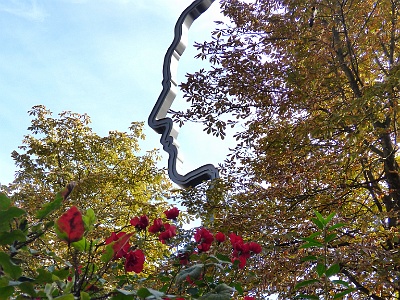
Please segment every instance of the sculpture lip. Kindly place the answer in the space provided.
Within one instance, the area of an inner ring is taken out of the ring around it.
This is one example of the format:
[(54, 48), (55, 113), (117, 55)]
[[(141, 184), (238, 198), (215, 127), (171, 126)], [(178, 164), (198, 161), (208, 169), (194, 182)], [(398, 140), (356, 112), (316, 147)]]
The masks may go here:
[(161, 135), (160, 141), (165, 151), (169, 154), (168, 163), (168, 172), (170, 179), (178, 185), (184, 188), (195, 186), (206, 180), (212, 180), (219, 177), (218, 169), (211, 164), (204, 165), (183, 175), (179, 174), (176, 167), (183, 162), (179, 157), (179, 147), (177, 143), (178, 130), (175, 129), (172, 118), (165, 117), (175, 98), (177, 89), (176, 71), (180, 58), (185, 50), (187, 42), (187, 35), (190, 27), (195, 20), (208, 9), (215, 0), (196, 0), (185, 9), (177, 20), (174, 31), (174, 39), (167, 51), (164, 59), (163, 70), (162, 90), (148, 118), (148, 123), (151, 128)]

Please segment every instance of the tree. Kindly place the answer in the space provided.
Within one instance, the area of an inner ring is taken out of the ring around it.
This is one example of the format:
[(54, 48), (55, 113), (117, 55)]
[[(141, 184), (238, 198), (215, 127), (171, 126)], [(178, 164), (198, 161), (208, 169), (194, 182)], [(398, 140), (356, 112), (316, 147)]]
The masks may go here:
[[(139, 140), (145, 138), (142, 131), (143, 123), (132, 123), (128, 132), (110, 131), (108, 136), (102, 137), (93, 132), (89, 126), (90, 118), (85, 114), (81, 115), (67, 111), (60, 113), (58, 118), (53, 118), (52, 113), (43, 106), (39, 105), (32, 108), (29, 112), (33, 119), (28, 130), (32, 133), (25, 136), (20, 151), (13, 151), (12, 156), (18, 169), (14, 180), (7, 188), (10, 198), (20, 207), (26, 210), (28, 214), (35, 216), (39, 207), (50, 205), (55, 193), (70, 183), (70, 191), (75, 186), (69, 198), (63, 202), (63, 208), (73, 205), (84, 211), (91, 209), (96, 210), (97, 223), (94, 237), (103, 240), (113, 232), (123, 231), (125, 227), (134, 216), (147, 214), (151, 217), (161, 214), (168, 206), (166, 200), (171, 186), (163, 170), (156, 166), (158, 155), (156, 150), (149, 151), (142, 155), (138, 155), (139, 147)], [(53, 234), (53, 242), (39, 239), (32, 245), (33, 249), (46, 248), (50, 251), (63, 251)], [(163, 248), (157, 247), (150, 253), (149, 260), (162, 256)], [(47, 219), (52, 220), (55, 215), (48, 215)]]
[(195, 198), (192, 190), (183, 195), (187, 206), (206, 215), (214, 214), (214, 225), (219, 229), (228, 227), (234, 230), (245, 230), (254, 240), (265, 240), (263, 260), (256, 269), (264, 275), (264, 282), (258, 288), (267, 294), (278, 293), (283, 299), (292, 298), (297, 292), (294, 288), (298, 280), (308, 278), (316, 264), (301, 262), (301, 258), (313, 251), (313, 247), (302, 249), (300, 237), (310, 235), (313, 224), (308, 221), (316, 211), (325, 214), (336, 212), (335, 221), (348, 224), (328, 246), (329, 261), (340, 263), (339, 277), (348, 282), (357, 289), (351, 294), (352, 299), (396, 299), (400, 298), (399, 271), (399, 253), (400, 181), (398, 159), (398, 106), (400, 72), (399, 63), (399, 3), (393, 0), (375, 1), (255, 1), (221, 0), (221, 9), (231, 22), (220, 23), (209, 42), (197, 43), (199, 58), (209, 60), (213, 66), (209, 71), (202, 70), (189, 75), (181, 87), (191, 107), (186, 111), (172, 112), (176, 121), (201, 121), (206, 132), (225, 138), (227, 126), (235, 127), (238, 144), (223, 165), (222, 174), (229, 188), (225, 196), (215, 195), (206, 199)]
[(163, 171), (155, 166), (158, 156), (156, 150), (149, 151), (140, 157), (137, 153), (139, 149), (139, 140), (144, 138), (142, 131), (143, 123), (132, 123), (128, 133), (115, 131), (110, 131), (108, 136), (102, 137), (92, 132), (89, 116), (66, 111), (59, 114), (59, 118), (52, 118), (52, 113), (43, 106), (35, 106), (28, 114), (34, 117), (32, 124), (28, 129), (32, 133), (24, 137), (20, 152), (13, 151), (12, 156), (18, 169), (15, 179), (9, 187), (14, 199), (30, 212), (35, 211), (38, 203), (50, 201), (55, 192), (62, 189), (70, 182), (76, 182), (77, 186), (68, 200), (83, 209), (90, 207), (96, 211), (100, 222), (103, 226), (113, 227), (120, 226), (130, 220), (134, 214), (147, 213), (154, 210), (158, 213), (167, 207), (160, 205), (165, 200), (170, 184)]

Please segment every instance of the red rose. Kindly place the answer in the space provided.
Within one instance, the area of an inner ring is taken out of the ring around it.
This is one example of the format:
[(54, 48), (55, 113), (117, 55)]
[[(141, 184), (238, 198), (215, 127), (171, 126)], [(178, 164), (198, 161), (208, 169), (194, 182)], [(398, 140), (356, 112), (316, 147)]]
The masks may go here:
[(132, 226), (133, 226), (138, 230), (142, 230), (146, 229), (146, 228), (149, 224), (149, 218), (145, 215), (144, 215), (140, 217), (136, 217), (132, 219), (131, 220), (130, 222)]
[(239, 268), (242, 269), (245, 267), (247, 261), (246, 257), (242, 256), (237, 256), (239, 257), (235, 257), (231, 258), (232, 263), (236, 262), (234, 261), (239, 261)]
[(245, 295), (244, 300), (255, 300), (255, 298), (250, 296), (246, 296)]
[(164, 226), (161, 218), (160, 218), (153, 220), (153, 225), (150, 226), (148, 230), (149, 232), (153, 233), (157, 233), (163, 231), (163, 228)]
[(114, 258), (117, 259), (121, 258), (125, 256), (130, 247), (129, 241), (131, 234), (127, 234), (124, 232), (120, 232), (117, 234), (113, 232), (110, 237), (105, 240), (106, 245), (113, 243)]
[(249, 250), (254, 253), (257, 254), (261, 253), (262, 249), (262, 248), (258, 243), (254, 242), (250, 242), (249, 245)]
[(176, 236), (176, 228), (175, 226), (168, 223), (165, 223), (164, 226), (164, 231), (160, 233), (159, 238), (160, 242), (161, 241), (164, 245), (166, 241), (167, 240), (175, 236)]
[(201, 252), (205, 252), (209, 250), (214, 239), (213, 235), (206, 229), (204, 228), (200, 228), (198, 229), (197, 229), (195, 234), (194, 237), (195, 241), (200, 244), (197, 247), (200, 253)]
[(82, 239), (85, 231), (84, 223), (82, 217), (81, 213), (76, 206), (73, 206), (69, 209), (56, 220), (55, 227), (56, 232), (58, 236), (69, 244), (70, 243), (78, 241)]
[(145, 259), (145, 257), (143, 253), (140, 249), (136, 249), (138, 250), (128, 252), (125, 256), (125, 268), (126, 272), (133, 272), (138, 273), (142, 272)]
[(243, 239), (239, 236), (234, 233), (232, 233), (229, 235), (230, 241), (233, 247), (237, 244), (240, 243), (238, 244), (243, 244)]
[(220, 243), (224, 242), (226, 240), (226, 236), (221, 232), (219, 232), (215, 235), (215, 239)]
[(177, 216), (178, 218), (179, 213), (179, 209), (175, 207), (171, 208), (173, 209), (167, 210), (163, 213), (166, 215), (167, 219), (176, 220)]

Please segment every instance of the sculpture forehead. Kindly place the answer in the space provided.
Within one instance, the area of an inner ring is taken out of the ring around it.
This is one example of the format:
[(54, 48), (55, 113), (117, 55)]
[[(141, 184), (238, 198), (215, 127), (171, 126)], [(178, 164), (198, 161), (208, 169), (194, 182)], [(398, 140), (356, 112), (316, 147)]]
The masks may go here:
[[(177, 168), (182, 162), (179, 156), (179, 147), (177, 142), (178, 132), (171, 118), (166, 117), (169, 110), (175, 98), (177, 91), (177, 69), (179, 61), (187, 46), (189, 29), (193, 22), (211, 6), (214, 0), (196, 0), (184, 10), (178, 19), (174, 31), (174, 39), (167, 51), (164, 59), (163, 70), (162, 90), (149, 116), (148, 125), (161, 135), (160, 141), (165, 151), (169, 154), (168, 163), (168, 173), (171, 180), (183, 188), (195, 186), (206, 180), (211, 180), (219, 177), (217, 169), (211, 164), (204, 165), (183, 175), (178, 173)], [(196, 147), (201, 147), (201, 145), (196, 145)]]

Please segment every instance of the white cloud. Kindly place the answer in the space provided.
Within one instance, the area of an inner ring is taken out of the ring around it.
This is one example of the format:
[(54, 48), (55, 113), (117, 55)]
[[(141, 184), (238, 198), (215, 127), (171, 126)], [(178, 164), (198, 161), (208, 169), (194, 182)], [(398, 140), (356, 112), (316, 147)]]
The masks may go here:
[(36, 0), (13, 0), (8, 2), (0, 4), (0, 12), (8, 13), (18, 17), (24, 18), (28, 20), (37, 21), (43, 21), (46, 16), (44, 9), (38, 4)]

